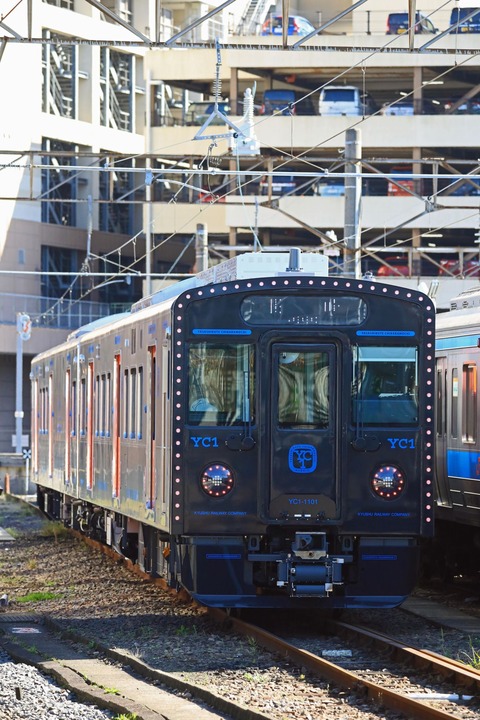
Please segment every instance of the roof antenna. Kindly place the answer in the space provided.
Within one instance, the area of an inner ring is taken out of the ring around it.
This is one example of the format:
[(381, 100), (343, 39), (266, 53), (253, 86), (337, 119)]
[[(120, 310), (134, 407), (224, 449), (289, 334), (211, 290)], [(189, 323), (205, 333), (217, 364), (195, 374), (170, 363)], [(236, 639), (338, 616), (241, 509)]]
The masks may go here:
[(300, 248), (291, 248), (289, 254), (289, 264), (285, 271), (290, 272), (299, 272), (304, 269), (300, 266), (301, 258), (301, 252)]

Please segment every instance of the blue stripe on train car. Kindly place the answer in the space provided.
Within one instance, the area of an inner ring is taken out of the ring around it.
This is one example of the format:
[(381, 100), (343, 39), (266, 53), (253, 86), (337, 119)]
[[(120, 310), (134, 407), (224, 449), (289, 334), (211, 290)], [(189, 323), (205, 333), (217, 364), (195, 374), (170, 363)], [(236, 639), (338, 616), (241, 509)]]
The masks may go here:
[(478, 347), (479, 339), (480, 339), (478, 334), (473, 335), (439, 339), (436, 340), (436, 350), (443, 350), (460, 348), (469, 347)]
[(474, 480), (480, 480), (480, 454), (478, 451), (448, 450), (447, 453), (447, 470), (450, 477), (468, 478)]

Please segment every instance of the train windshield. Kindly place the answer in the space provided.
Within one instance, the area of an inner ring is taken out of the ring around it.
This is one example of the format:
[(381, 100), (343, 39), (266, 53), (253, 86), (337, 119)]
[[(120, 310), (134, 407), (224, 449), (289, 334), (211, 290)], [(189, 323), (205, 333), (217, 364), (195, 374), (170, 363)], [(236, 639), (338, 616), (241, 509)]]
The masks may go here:
[(313, 427), (318, 428), (327, 427), (329, 415), (329, 356), (327, 352), (308, 351), (306, 352), (280, 352), (278, 368), (278, 422), (280, 427)]
[(368, 347), (355, 347), (353, 355), (352, 412), (354, 422), (361, 425), (409, 425), (418, 423), (418, 349), (414, 347), (394, 347), (370, 346)]
[(248, 344), (222, 344), (203, 342), (189, 345), (189, 376), (188, 423), (195, 425), (236, 425), (254, 422), (254, 394), (255, 390), (254, 375), (254, 347)]

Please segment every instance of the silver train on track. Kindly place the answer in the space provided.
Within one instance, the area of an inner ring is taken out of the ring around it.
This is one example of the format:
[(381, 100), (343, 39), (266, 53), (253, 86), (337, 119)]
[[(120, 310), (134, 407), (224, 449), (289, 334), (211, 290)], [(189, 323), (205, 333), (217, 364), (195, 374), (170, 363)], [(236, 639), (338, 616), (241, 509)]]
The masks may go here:
[(480, 568), (480, 409), (478, 396), (480, 361), (480, 290), (474, 289), (463, 293), (451, 301), (450, 311), (437, 314), (436, 363), (436, 490), (437, 501), (435, 541), (428, 562), (428, 571), (441, 574), (447, 578), (459, 573), (478, 573)]
[(433, 535), (434, 373), (435, 308), (426, 294), (369, 280), (325, 276), (325, 257), (292, 249), (289, 253), (244, 254), (138, 302), (130, 312), (78, 329), (64, 343), (35, 357), (32, 363), (33, 473), (41, 506), (52, 517), (111, 546), (172, 587), (183, 588), (206, 606), (315, 608), (394, 607), (403, 601), (416, 584), (421, 540)]

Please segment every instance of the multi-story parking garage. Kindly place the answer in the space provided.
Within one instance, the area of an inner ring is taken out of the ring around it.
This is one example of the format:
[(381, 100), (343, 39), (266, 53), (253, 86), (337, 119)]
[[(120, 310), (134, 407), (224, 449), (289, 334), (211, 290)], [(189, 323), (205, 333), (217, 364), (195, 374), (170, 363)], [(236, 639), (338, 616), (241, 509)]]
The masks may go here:
[[(344, 237), (345, 218), (346, 130), (358, 131), (358, 162), (362, 175), (361, 225), (362, 269), (378, 272), (383, 262), (388, 263), (379, 274), (445, 276), (473, 269), (478, 252), (479, 210), (479, 188), (476, 180), (464, 177), (479, 172), (477, 135), (479, 104), (475, 102), (479, 65), (475, 52), (480, 37), (444, 37), (424, 51), (409, 52), (407, 37), (369, 36), (342, 36), (340, 46), (337, 37), (323, 35), (311, 41), (298, 52), (262, 48), (221, 49), (222, 93), (233, 109), (247, 87), (255, 88), (254, 131), (260, 147), (257, 154), (235, 157), (223, 135), (229, 128), (212, 123), (197, 140), (199, 128), (186, 122), (153, 108), (150, 147), (156, 168), (165, 170), (158, 182), (153, 209), (156, 232), (192, 235), (198, 223), (206, 223), (213, 248), (249, 245), (257, 237), (264, 246), (297, 244), (318, 246), (323, 242), (316, 231), (335, 233), (340, 242)], [(158, 77), (173, 87), (201, 91), (211, 100), (214, 96), (212, 83), (217, 65), (215, 50), (152, 52), (147, 61), (154, 88)], [(352, 86), (369, 93), (377, 105), (372, 114), (361, 116), (318, 115), (318, 100), (321, 89), (330, 84)], [(290, 88), (313, 99), (313, 115), (297, 115), (294, 104), (290, 111), (261, 116), (263, 94), (272, 88)], [(426, 42), (424, 36), (415, 39), (416, 47)], [(194, 175), (197, 169), (210, 169), (209, 173)], [(186, 182), (180, 189), (173, 179)]]

